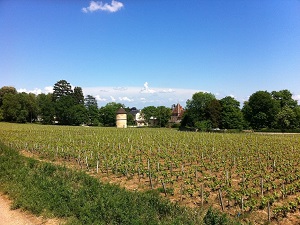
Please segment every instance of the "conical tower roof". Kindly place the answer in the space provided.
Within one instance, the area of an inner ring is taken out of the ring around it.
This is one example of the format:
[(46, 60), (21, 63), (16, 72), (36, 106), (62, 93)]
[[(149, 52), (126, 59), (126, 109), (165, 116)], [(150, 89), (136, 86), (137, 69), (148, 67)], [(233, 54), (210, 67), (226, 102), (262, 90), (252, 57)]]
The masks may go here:
[(117, 114), (127, 114), (127, 113), (123, 108), (119, 108), (116, 113)]

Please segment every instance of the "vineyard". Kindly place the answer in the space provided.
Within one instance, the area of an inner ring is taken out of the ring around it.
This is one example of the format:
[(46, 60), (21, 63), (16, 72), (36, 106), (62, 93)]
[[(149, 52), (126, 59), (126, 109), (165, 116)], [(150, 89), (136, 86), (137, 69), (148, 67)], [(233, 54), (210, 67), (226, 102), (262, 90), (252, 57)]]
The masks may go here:
[(136, 128), (128, 129), (80, 127), (29, 125), (24, 125), (0, 123), (0, 139), (6, 145), (34, 155), (38, 155), (42, 159), (66, 164), (88, 172), (106, 181), (117, 183), (134, 190), (158, 189), (162, 195), (174, 202), (191, 207), (207, 207), (212, 206), (244, 221), (263, 224), (269, 221), (275, 224), (280, 223), (287, 217), (295, 223), (300, 221), (297, 217), (300, 207), (300, 135), (294, 134), (266, 134), (246, 133), (238, 134), (181, 132), (170, 129), (153, 129), (149, 128), (141, 129)]

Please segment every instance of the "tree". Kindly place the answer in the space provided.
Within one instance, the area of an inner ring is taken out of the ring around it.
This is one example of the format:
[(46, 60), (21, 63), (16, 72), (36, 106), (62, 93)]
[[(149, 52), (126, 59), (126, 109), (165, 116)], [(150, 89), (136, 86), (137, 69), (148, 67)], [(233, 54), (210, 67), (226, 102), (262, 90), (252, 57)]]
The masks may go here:
[(292, 98), (292, 94), (289, 90), (285, 89), (285, 90), (276, 91), (272, 91), (271, 93), (273, 98), (279, 103), (280, 107), (281, 108), (288, 107), (293, 109), (294, 108), (297, 106), (297, 101)]
[(84, 97), (83, 92), (81, 87), (76, 87), (75, 86), (73, 95), (75, 100), (75, 104), (78, 104), (83, 105), (84, 103)]
[(3, 103), (3, 99), (6, 94), (10, 94), (9, 93), (14, 95), (17, 94), (17, 90), (13, 87), (9, 86), (3, 86), (0, 90), (0, 107), (1, 107)]
[(211, 121), (211, 124), (212, 128), (219, 128), (221, 119), (221, 110), (222, 108), (220, 102), (216, 99), (212, 99), (208, 104), (206, 108), (206, 118)]
[(38, 113), (41, 119), (41, 122), (44, 124), (52, 124), (54, 120), (55, 112), (55, 106), (53, 101), (52, 100), (53, 98), (51, 93), (47, 94), (39, 94), (37, 97)]
[(89, 122), (89, 118), (87, 109), (85, 108), (83, 104), (75, 104), (70, 110), (71, 117), (70, 124), (75, 125), (87, 124)]
[(165, 127), (168, 123), (170, 119), (172, 111), (171, 110), (171, 109), (164, 106), (158, 106), (156, 109), (156, 116), (154, 116), (158, 119), (157, 120), (160, 127)]
[(119, 108), (125, 108), (125, 106), (124, 105), (120, 103), (119, 103), (112, 102), (108, 103), (104, 106), (99, 109), (99, 115), (100, 113), (99, 119), (100, 117), (100, 123), (101, 123), (105, 126), (116, 126), (116, 113)]
[(149, 124), (151, 118), (155, 118), (157, 115), (157, 108), (154, 106), (146, 106), (148, 107), (144, 107), (141, 111), (142, 114), (146, 122), (147, 123)]
[(18, 118), (19, 114), (20, 111), (22, 110), (21, 105), (19, 102), (19, 100), (17, 94), (16, 94), (9, 93), (4, 95), (3, 100), (2, 111), (3, 109), (3, 117), (4, 121), (11, 122), (16, 122)]
[(99, 124), (99, 112), (97, 103), (96, 98), (91, 95), (87, 95), (87, 97), (85, 99), (85, 106), (87, 109), (88, 114), (89, 118), (89, 123), (87, 123), (94, 126), (98, 126)]
[(244, 123), (243, 115), (240, 108), (240, 103), (232, 97), (230, 96), (228, 96), (220, 100), (221, 108), (222, 106), (221, 115), (221, 128), (224, 129), (243, 129)]
[(275, 117), (275, 120), (277, 124), (280, 129), (291, 129), (296, 127), (294, 127), (296, 120), (296, 114), (293, 109), (289, 107), (287, 105), (283, 107)]
[(274, 124), (276, 114), (278, 113), (280, 109), (277, 101), (273, 99), (272, 95), (268, 92), (266, 91), (258, 91), (253, 94), (250, 97), (248, 102), (245, 102), (244, 106), (242, 110), (243, 113), (245, 118), (249, 123), (252, 128), (256, 129), (267, 128), (271, 128)]
[(65, 96), (61, 96), (55, 103), (55, 111), (56, 119), (60, 124), (65, 125), (72, 125), (73, 123), (73, 121), (72, 116), (74, 115), (72, 107), (76, 105), (75, 103), (75, 99), (71, 95), (67, 95)]
[(85, 99), (84, 100), (85, 107), (88, 108), (92, 106), (94, 106), (98, 108), (98, 106), (97, 101), (95, 97), (91, 95), (87, 95)]
[(73, 94), (73, 91), (71, 85), (65, 80), (60, 80), (54, 84), (53, 91), (53, 99), (54, 101), (58, 101), (61, 97), (65, 96), (69, 96)]
[(210, 120), (209, 115), (214, 112), (212, 111), (208, 114), (208, 107), (211, 102), (211, 101), (216, 100), (215, 96), (213, 94), (209, 93), (202, 92), (198, 92), (194, 94), (193, 95), (191, 100), (187, 100), (186, 107), (186, 111), (184, 115), (184, 117), (182, 121), (181, 126), (188, 126), (195, 127), (195, 124), (198, 122)]

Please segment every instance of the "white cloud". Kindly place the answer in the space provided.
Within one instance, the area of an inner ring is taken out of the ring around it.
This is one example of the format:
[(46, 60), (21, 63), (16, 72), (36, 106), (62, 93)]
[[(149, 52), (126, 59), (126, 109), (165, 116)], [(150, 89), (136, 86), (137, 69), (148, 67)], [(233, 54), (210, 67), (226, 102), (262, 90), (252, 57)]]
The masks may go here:
[(149, 82), (145, 82), (144, 85), (143, 89), (140, 90), (140, 93), (155, 93), (156, 91), (152, 89), (149, 88), (148, 83)]
[(119, 97), (120, 102), (121, 101), (124, 101), (133, 102), (134, 100), (127, 97)]
[(17, 92), (22, 93), (23, 92), (28, 93), (32, 93), (37, 95), (42, 93), (42, 90), (38, 88), (36, 88), (33, 90), (29, 90), (22, 88), (20, 89), (18, 89)]
[(171, 93), (175, 92), (173, 89), (169, 88), (170, 89), (165, 89), (158, 92), (162, 93)]
[(117, 100), (112, 96), (110, 96), (111, 100), (111, 101), (115, 102)]
[(128, 89), (125, 87), (114, 87), (113, 89), (117, 91), (124, 91)]
[(90, 12), (99, 11), (107, 11), (112, 13), (115, 12), (119, 11), (120, 9), (124, 7), (124, 4), (118, 1), (114, 0), (112, 0), (111, 4), (105, 3), (104, 3), (101, 1), (91, 1), (89, 6), (87, 7), (82, 8), (82, 12), (86, 13)]
[(53, 93), (53, 87), (52, 86), (48, 86), (44, 88), (45, 93)]
[(293, 95), (293, 99), (298, 100), (296, 101), (300, 102), (300, 95)]
[(108, 100), (105, 98), (101, 98), (100, 95), (96, 95), (95, 97), (97, 101), (105, 102)]

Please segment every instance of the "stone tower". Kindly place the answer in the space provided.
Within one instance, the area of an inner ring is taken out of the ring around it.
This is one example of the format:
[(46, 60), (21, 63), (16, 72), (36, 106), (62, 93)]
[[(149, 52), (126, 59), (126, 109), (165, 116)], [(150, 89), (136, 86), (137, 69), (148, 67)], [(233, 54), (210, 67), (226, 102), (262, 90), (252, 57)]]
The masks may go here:
[(122, 108), (120, 108), (116, 113), (116, 124), (117, 128), (127, 128), (127, 112)]

